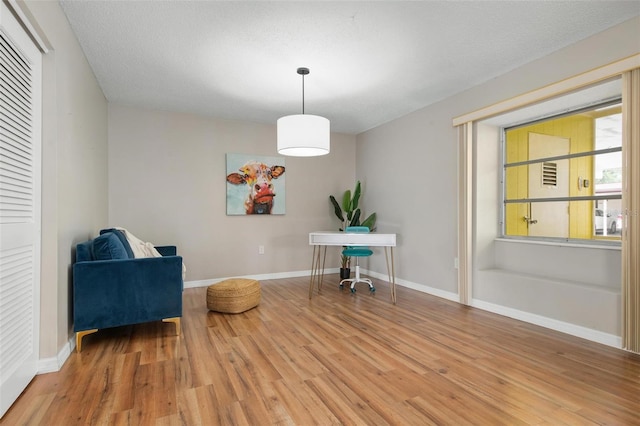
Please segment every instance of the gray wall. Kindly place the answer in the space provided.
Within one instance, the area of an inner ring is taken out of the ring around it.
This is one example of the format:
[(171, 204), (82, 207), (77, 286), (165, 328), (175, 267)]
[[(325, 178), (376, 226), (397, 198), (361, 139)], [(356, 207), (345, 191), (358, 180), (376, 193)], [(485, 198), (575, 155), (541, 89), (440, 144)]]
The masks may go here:
[[(640, 18), (635, 18), (473, 88), (359, 135), (357, 139), (357, 176), (373, 196), (367, 198), (366, 205), (369, 210), (378, 212), (380, 224), (399, 233), (398, 262), (398, 276), (410, 286), (435, 294), (457, 299), (457, 272), (453, 266), (457, 250), (457, 134), (452, 125), (452, 118), (567, 78), (640, 52), (640, 40), (638, 33)], [(475, 283), (474, 298), (496, 297), (489, 301), (478, 299), (478, 304), (487, 307), (491, 302), (507, 308), (502, 312), (529, 309), (554, 321), (566, 321), (576, 325), (619, 335), (619, 328), (615, 318), (620, 318), (620, 308), (608, 282), (598, 284), (609, 296), (602, 317), (584, 315), (586, 310), (570, 298), (570, 292), (557, 292), (557, 298), (550, 301), (549, 294), (512, 291), (507, 294), (504, 290), (483, 288), (489, 281)], [(481, 256), (476, 259), (485, 267), (504, 268), (495, 264), (496, 245), (485, 237), (499, 229), (494, 217), (475, 217), (482, 245), (474, 248), (474, 256), (481, 250)], [(477, 189), (474, 193), (474, 207), (490, 205), (498, 187), (496, 182), (476, 182)], [(606, 270), (601, 276), (620, 277), (616, 251), (606, 251), (606, 261), (600, 263)], [(595, 300), (592, 282), (586, 282), (576, 290), (585, 294), (584, 299)], [(384, 273), (384, 260), (372, 258), (369, 266), (376, 272)], [(486, 177), (496, 178), (499, 174), (480, 165), (478, 170)], [(559, 277), (545, 278), (542, 272), (543, 282), (553, 285)], [(566, 265), (577, 273), (581, 266), (573, 262)], [(485, 154), (494, 157), (498, 154), (493, 146)], [(518, 275), (504, 281), (505, 285), (519, 279)], [(497, 203), (490, 211), (497, 212)], [(530, 297), (539, 298), (531, 303)], [(568, 247), (565, 252), (575, 251)]]
[[(452, 115), (450, 108), (443, 108), (443, 103), (439, 103), (359, 135), (357, 145), (357, 174), (369, 196), (363, 201), (366, 209), (377, 213), (379, 231), (397, 232), (396, 275), (408, 286), (416, 284), (451, 293), (457, 292), (457, 272), (453, 264), (457, 253), (457, 208), (456, 133), (451, 124)], [(372, 256), (369, 261), (370, 269), (382, 274), (386, 273), (385, 256)]]
[(43, 57), (42, 229), (40, 359), (55, 359), (72, 334), (71, 305), (71, 279), (70, 266), (74, 260), (73, 248), (77, 242), (85, 240), (107, 221), (107, 102), (64, 15), (57, 2), (29, 2), (27, 6), (52, 50)]
[[(355, 136), (331, 134), (331, 153), (325, 156), (310, 158), (281, 157), (286, 167), (286, 215), (272, 215), (226, 216), (226, 171), (225, 154), (234, 153), (276, 157), (276, 125), (224, 120), (181, 113), (146, 110), (111, 104), (109, 108), (109, 224), (126, 228), (140, 239), (158, 244), (176, 244), (187, 268), (186, 281), (203, 281), (233, 276), (285, 273), (310, 270), (312, 253), (308, 243), (308, 233), (317, 230), (337, 229), (339, 225), (328, 200), (330, 194), (341, 194), (347, 188), (352, 188), (355, 180)], [(329, 267), (339, 267), (337, 251), (330, 251)], [(264, 255), (257, 254), (259, 244), (265, 247)]]

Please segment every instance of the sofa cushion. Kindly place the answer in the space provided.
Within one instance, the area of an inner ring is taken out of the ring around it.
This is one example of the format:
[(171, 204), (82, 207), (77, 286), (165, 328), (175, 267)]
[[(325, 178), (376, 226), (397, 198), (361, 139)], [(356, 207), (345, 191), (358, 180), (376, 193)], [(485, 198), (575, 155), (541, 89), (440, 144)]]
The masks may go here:
[(127, 253), (129, 259), (133, 259), (135, 257), (133, 252), (124, 232), (118, 229), (114, 228), (110, 228), (108, 229), (104, 229), (100, 231), (100, 235), (111, 232), (115, 234), (121, 242), (124, 248)]
[(93, 240), (92, 246), (93, 256), (94, 260), (107, 260), (130, 259), (122, 243), (115, 233), (109, 232), (101, 235)]
[(79, 243), (76, 246), (76, 262), (90, 261), (94, 260), (92, 252), (93, 251), (92, 247), (93, 239), (85, 242)]

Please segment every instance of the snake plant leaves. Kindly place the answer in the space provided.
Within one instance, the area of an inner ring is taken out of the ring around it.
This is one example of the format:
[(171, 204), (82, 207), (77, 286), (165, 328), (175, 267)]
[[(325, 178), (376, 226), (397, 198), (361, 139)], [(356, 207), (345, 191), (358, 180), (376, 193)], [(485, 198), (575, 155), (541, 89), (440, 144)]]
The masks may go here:
[(361, 195), (361, 185), (360, 181), (357, 181), (356, 186), (354, 190), (353, 197), (351, 203), (351, 210), (355, 210), (358, 209), (359, 200)]
[(361, 224), (361, 226), (367, 226), (369, 229), (371, 233), (375, 230), (376, 214), (375, 212), (374, 212), (364, 220)]
[(342, 203), (342, 207), (343, 211), (350, 215), (349, 213), (352, 212), (351, 197), (351, 191), (347, 189), (343, 195)]
[(353, 217), (351, 218), (349, 226), (359, 226), (359, 221), (361, 213), (361, 211), (360, 209), (356, 209), (353, 213)]
[(334, 210), (335, 214), (342, 223), (344, 220), (342, 209), (333, 195), (330, 195), (330, 200), (334, 207)]

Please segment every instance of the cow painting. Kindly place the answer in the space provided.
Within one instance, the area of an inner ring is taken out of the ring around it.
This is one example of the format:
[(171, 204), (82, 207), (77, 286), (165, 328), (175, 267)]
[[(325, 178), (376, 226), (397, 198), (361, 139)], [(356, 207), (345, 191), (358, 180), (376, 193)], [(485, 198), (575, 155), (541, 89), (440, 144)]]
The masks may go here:
[(228, 173), (226, 179), (229, 184), (241, 188), (245, 188), (244, 197), (244, 213), (248, 215), (255, 214), (272, 214), (276, 196), (276, 191), (274, 187), (274, 180), (282, 176), (285, 171), (285, 167), (280, 165), (271, 165), (260, 161), (250, 160), (245, 162), (238, 168), (236, 172)]

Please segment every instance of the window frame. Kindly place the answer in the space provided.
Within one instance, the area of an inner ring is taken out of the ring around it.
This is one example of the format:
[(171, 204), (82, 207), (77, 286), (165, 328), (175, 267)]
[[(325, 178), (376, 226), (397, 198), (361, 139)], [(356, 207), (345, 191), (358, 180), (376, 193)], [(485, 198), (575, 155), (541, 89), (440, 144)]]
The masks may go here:
[(507, 169), (511, 167), (526, 166), (552, 161), (588, 157), (595, 159), (597, 155), (619, 152), (622, 153), (622, 144), (618, 147), (592, 150), (526, 160), (508, 163), (506, 159), (507, 155), (507, 131), (530, 126), (540, 123), (618, 105), (622, 106), (622, 95), (585, 105), (574, 107), (560, 113), (554, 113), (500, 127), (500, 148), (501, 158), (500, 195), (501, 204), (499, 209), (500, 215), (500, 234), (499, 238), (511, 240), (544, 242), (551, 243), (567, 243), (579, 245), (621, 247), (621, 238), (604, 236), (598, 237), (594, 234), (592, 238), (553, 237), (549, 236), (510, 235), (506, 233), (507, 225), (507, 204), (517, 204), (566, 201), (570, 202), (574, 201), (622, 200), (622, 192), (615, 194), (534, 198), (507, 199)]

